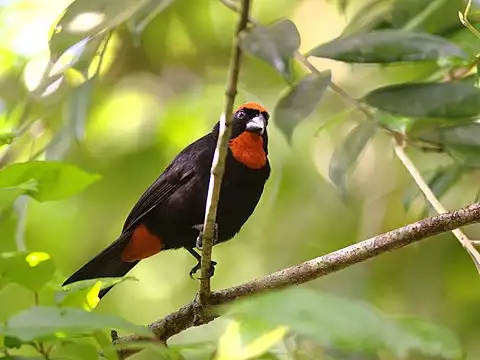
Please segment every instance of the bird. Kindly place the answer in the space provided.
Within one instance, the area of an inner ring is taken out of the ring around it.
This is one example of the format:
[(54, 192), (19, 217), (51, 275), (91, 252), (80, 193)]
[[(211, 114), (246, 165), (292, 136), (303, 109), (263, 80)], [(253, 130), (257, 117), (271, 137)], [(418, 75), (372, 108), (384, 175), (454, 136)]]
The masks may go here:
[[(139, 198), (127, 217), (119, 237), (67, 279), (63, 286), (82, 280), (117, 277), (123, 277), (142, 260), (166, 250), (184, 248), (197, 260), (197, 264), (190, 270), (190, 277), (200, 269), (201, 256), (195, 249), (202, 249), (203, 224), (212, 163), (219, 134), (220, 122), (217, 122), (211, 131), (183, 149)], [(231, 134), (228, 144), (223, 180), (221, 184), (214, 235), (214, 245), (229, 240), (235, 236), (253, 213), (260, 199), (271, 171), (268, 155), (268, 140), (267, 127), (270, 113), (261, 105), (254, 102), (247, 102), (237, 108), (232, 115)], [(99, 298), (103, 297), (113, 286), (100, 290)], [(214, 273), (216, 262), (211, 261), (210, 276)]]

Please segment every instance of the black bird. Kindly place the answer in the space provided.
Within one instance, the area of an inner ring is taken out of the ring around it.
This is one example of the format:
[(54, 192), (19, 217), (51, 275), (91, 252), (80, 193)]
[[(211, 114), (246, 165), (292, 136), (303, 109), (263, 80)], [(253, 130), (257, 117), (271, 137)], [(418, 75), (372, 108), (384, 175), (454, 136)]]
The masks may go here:
[[(128, 215), (119, 238), (97, 255), (65, 281), (65, 285), (81, 280), (123, 276), (133, 268), (138, 262), (163, 250), (184, 248), (197, 259), (198, 263), (190, 272), (190, 276), (199, 269), (200, 256), (194, 249), (201, 247), (201, 234), (210, 175), (210, 169), (219, 133), (219, 122), (211, 132), (191, 144), (179, 153), (165, 170), (143, 194)], [(266, 109), (257, 103), (250, 102), (242, 105), (233, 113), (232, 133), (229, 143), (225, 171), (222, 183), (218, 207), (215, 243), (227, 241), (237, 233), (251, 215), (260, 199), (266, 182), (270, 174), (270, 167), (268, 157), (268, 143), (267, 126), (269, 115)], [(104, 296), (111, 288), (100, 291), (100, 298)], [(216, 263), (212, 262), (212, 274)]]

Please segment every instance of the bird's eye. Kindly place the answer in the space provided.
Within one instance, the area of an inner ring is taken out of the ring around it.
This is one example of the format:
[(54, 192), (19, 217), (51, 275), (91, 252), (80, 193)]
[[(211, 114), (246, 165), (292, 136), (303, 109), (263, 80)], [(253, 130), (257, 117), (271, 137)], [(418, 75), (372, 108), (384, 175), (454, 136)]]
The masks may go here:
[(237, 112), (237, 118), (241, 120), (245, 118), (246, 116), (246, 112), (243, 110), (241, 110)]

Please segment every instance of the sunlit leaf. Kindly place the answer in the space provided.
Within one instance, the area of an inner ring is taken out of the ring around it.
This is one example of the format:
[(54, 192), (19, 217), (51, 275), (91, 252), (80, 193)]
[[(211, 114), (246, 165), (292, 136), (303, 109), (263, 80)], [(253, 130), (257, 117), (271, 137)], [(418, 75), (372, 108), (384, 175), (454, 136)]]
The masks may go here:
[[(20, 186), (21, 193), (25, 193), (39, 201), (50, 201), (63, 199), (73, 195), (81, 191), (86, 187), (99, 179), (100, 175), (86, 173), (73, 164), (58, 162), (47, 162), (36, 161), (32, 162), (17, 163), (0, 170), (0, 195), (4, 192), (2, 189), (18, 189)], [(36, 182), (36, 188), (32, 187)]]
[(137, 280), (136, 278), (127, 276), (127, 277), (92, 279), (76, 282), (62, 287), (62, 291), (55, 292), (55, 301), (57, 305), (64, 307), (78, 307), (89, 311), (95, 307), (98, 300), (99, 291), (129, 280)]
[(38, 182), (34, 179), (30, 179), (12, 186), (0, 186), (0, 213), (11, 206), (20, 195), (27, 194), (31, 195), (38, 191)]
[(118, 0), (114, 1), (106, 0), (76, 0), (70, 4), (59, 20), (51, 37), (49, 44), (51, 55), (53, 62), (57, 62), (63, 54), (66, 58), (62, 61), (61, 70), (64, 70), (74, 64), (82, 58), (93, 57), (103, 39), (104, 34), (131, 17), (138, 10), (148, 3), (148, 0)]
[(449, 83), (427, 83), (405, 84), (388, 86), (376, 89), (371, 92), (364, 97), (364, 101), (369, 105), (394, 114), (417, 117), (446, 118), (456, 118), (462, 120), (480, 115), (480, 89), (468, 82), (451, 82)]
[(31, 308), (11, 317), (7, 325), (0, 329), (0, 334), (16, 337), (23, 341), (32, 341), (36, 339), (50, 337), (57, 337), (59, 333), (69, 335), (85, 333), (93, 333), (94, 331), (106, 329), (120, 329), (146, 336), (152, 335), (146, 327), (135, 325), (119, 317), (112, 315), (93, 312), (89, 312), (78, 309), (68, 308), (44, 307), (40, 306)]
[(240, 324), (235, 321), (231, 321), (220, 338), (219, 341), (217, 350), (215, 360), (244, 360), (257, 358), (265, 353), (286, 335), (288, 328), (285, 326), (279, 326), (267, 331), (263, 333), (248, 344), (242, 344), (242, 338), (240, 330)]
[(281, 340), (282, 340), (287, 333), (289, 327), (283, 326), (279, 326), (274, 329), (264, 334), (250, 343), (246, 345), (243, 351), (244, 358), (255, 358), (263, 354)]
[(306, 337), (322, 346), (357, 353), (371, 354), (380, 351), (386, 351), (393, 354), (395, 358), (404, 358), (413, 351), (442, 358), (455, 359), (461, 352), (461, 348), (457, 341), (445, 329), (419, 320), (406, 323), (403, 319), (398, 320), (387, 317), (364, 301), (348, 299), (322, 293), (318, 293), (305, 288), (293, 288), (282, 291), (274, 292), (251, 297), (233, 304), (228, 315), (242, 324), (268, 324), (272, 326), (288, 326), (290, 331)]
[(147, 25), (160, 13), (172, 4), (176, 0), (148, 0), (145, 5), (140, 8), (128, 21), (127, 23), (129, 27), (135, 36), (140, 37)]
[(12, 142), (15, 137), (15, 134), (13, 133), (0, 133), (0, 146), (4, 145), (9, 144)]
[(289, 141), (296, 126), (313, 112), (318, 105), (331, 81), (331, 71), (325, 71), (320, 73), (313, 73), (306, 76), (297, 83), (288, 93), (281, 97), (274, 110), (274, 118), (276, 123), (285, 135)]
[(0, 255), (0, 274), (10, 281), (21, 285), (33, 291), (39, 291), (53, 276), (55, 269), (54, 263), (47, 254), (41, 253), (4, 253)]
[(329, 164), (329, 179), (341, 190), (342, 194), (346, 195), (346, 179), (348, 171), (355, 163), (365, 147), (373, 136), (377, 127), (376, 123), (372, 121), (366, 121), (362, 122), (347, 134), (345, 138), (335, 149)]
[(238, 322), (232, 320), (229, 324), (222, 335), (219, 340), (217, 352), (217, 357), (216, 355), (215, 360), (219, 360), (242, 359), (234, 355), (240, 354), (242, 346), (241, 341), (241, 337), (239, 328), (240, 326)]
[(309, 51), (307, 56), (313, 56), (333, 59), (346, 62), (355, 63), (384, 63), (434, 60), (457, 57), (466, 58), (466, 54), (458, 47), (454, 44), (443, 38), (431, 34), (410, 32), (399, 30), (381, 30), (368, 33), (349, 36), (335, 39), (325, 44), (323, 44)]
[(281, 20), (268, 27), (258, 25), (246, 33), (241, 34), (240, 40), (240, 44), (243, 50), (270, 64), (289, 81), (291, 80), (291, 61), (295, 52), (300, 47), (300, 37), (297, 29), (294, 23), (289, 20)]

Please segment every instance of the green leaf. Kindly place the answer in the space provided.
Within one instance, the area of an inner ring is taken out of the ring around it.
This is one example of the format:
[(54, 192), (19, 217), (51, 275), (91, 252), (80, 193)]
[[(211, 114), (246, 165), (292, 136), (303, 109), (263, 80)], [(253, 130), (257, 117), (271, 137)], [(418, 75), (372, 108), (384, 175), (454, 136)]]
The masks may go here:
[(94, 346), (90, 344), (71, 341), (65, 341), (60, 344), (54, 347), (50, 355), (53, 359), (76, 360), (95, 360), (99, 359), (98, 355), (97, 350)]
[(160, 13), (171, 5), (172, 5), (175, 0), (148, 0), (146, 4), (141, 8), (129, 19), (127, 23), (133, 34), (138, 38), (139, 38), (148, 24)]
[(480, 115), (480, 89), (468, 82), (460, 82), (438, 83), (425, 83), (405, 84), (388, 86), (376, 89), (366, 95), (363, 100), (369, 105), (394, 114), (416, 117), (447, 118), (461, 119), (472, 118)]
[(146, 327), (135, 325), (119, 317), (113, 315), (84, 311), (79, 309), (69, 308), (43, 307), (33, 307), (9, 318), (7, 325), (0, 329), (0, 334), (16, 337), (23, 341), (32, 341), (37, 339), (53, 337), (63, 337), (66, 335), (81, 334), (85, 333), (90, 334), (98, 330), (111, 329), (120, 329), (146, 336), (151, 336), (150, 332)]
[(0, 205), (3, 201), (1, 199), (5, 196), (7, 200), (11, 199), (13, 195), (17, 196), (24, 193), (41, 202), (59, 200), (69, 197), (81, 191), (86, 187), (99, 179), (100, 175), (86, 173), (73, 164), (59, 162), (35, 161), (33, 162), (17, 163), (0, 170)]
[(112, 345), (111, 342), (106, 347), (102, 347), (103, 351), (114, 349), (119, 350), (135, 350), (146, 349), (151, 351), (160, 356), (157, 358), (162, 359), (215, 359), (214, 355), (216, 352), (215, 344), (208, 342), (204, 342), (184, 344), (170, 344), (166, 348), (161, 342), (147, 341), (134, 341), (130, 342), (126, 342)]
[(13, 133), (0, 133), (0, 146), (8, 144), (11, 144), (16, 135)]
[(385, 20), (391, 13), (393, 2), (392, 0), (372, 0), (370, 1), (363, 1), (361, 6), (352, 17), (343, 31), (341, 36), (344, 37), (348, 35), (359, 33), (364, 33), (375, 28)]
[(451, 156), (455, 161), (465, 166), (473, 168), (480, 168), (480, 124), (476, 123), (470, 123), (470, 124), (458, 126), (448, 126), (429, 129), (418, 134), (418, 137), (423, 141), (441, 146), (447, 154)]
[(60, 66), (59, 72), (63, 71), (72, 66), (80, 60), (85, 61), (86, 57), (92, 59), (95, 53), (104, 39), (104, 35), (115, 27), (128, 19), (146, 4), (149, 0), (76, 0), (70, 4), (62, 15), (55, 27), (49, 42), (51, 57), (54, 63), (58, 61), (61, 55), (66, 54), (65, 59)]
[(363, 34), (353, 35), (335, 39), (327, 43), (314, 48), (307, 53), (307, 56), (311, 56), (327, 58), (352, 63), (386, 63), (419, 61), (434, 60), (454, 58), (467, 58), (466, 54), (458, 47), (454, 44), (443, 38), (431, 34), (410, 32), (399, 30), (381, 30)]
[[(460, 180), (462, 176), (466, 169), (456, 164), (452, 165), (438, 168), (428, 182), (430, 188), (436, 196), (438, 198), (440, 198)], [(408, 210), (415, 198), (421, 193), (414, 181), (404, 194), (403, 203), (405, 210)]]
[(441, 357), (449, 359), (458, 359), (463, 358), (463, 352), (460, 344), (458, 340), (452, 332), (445, 328), (436, 326), (424, 320), (415, 318), (397, 318), (399, 319), (394, 319), (396, 323), (419, 342), (417, 346), (420, 348), (422, 353), (433, 357)]
[(44, 358), (39, 356), (30, 357), (15, 355), (10, 355), (8, 356), (0, 357), (0, 360), (44, 360)]
[(296, 126), (313, 112), (318, 105), (331, 81), (331, 71), (325, 71), (320, 73), (313, 73), (306, 76), (297, 83), (288, 93), (281, 97), (276, 106), (274, 112), (274, 117), (275, 121), (279, 127), (286, 136), (289, 141)]
[(18, 197), (24, 194), (34, 194), (37, 190), (38, 182), (34, 179), (30, 179), (14, 186), (10, 186), (0, 187), (0, 213), (3, 213), (3, 211), (11, 206), (15, 201)]
[(376, 123), (372, 121), (366, 121), (361, 123), (348, 133), (343, 142), (336, 147), (329, 164), (329, 179), (339, 188), (344, 196), (346, 193), (346, 179), (347, 173), (350, 168), (356, 161), (365, 147), (373, 136), (377, 127)]
[(295, 52), (300, 47), (300, 37), (297, 29), (294, 23), (289, 20), (282, 20), (267, 27), (258, 25), (249, 31), (240, 35), (240, 45), (243, 51), (249, 53), (270, 64), (282, 75), (290, 82), (292, 78), (291, 69), (291, 61)]
[(14, 337), (12, 337), (6, 336), (3, 341), (6, 348), (14, 348), (18, 349), (22, 346), (22, 342), (18, 339)]
[(55, 304), (66, 307), (81, 307), (87, 310), (95, 307), (96, 304), (92, 304), (95, 300), (91, 301), (88, 296), (93, 296), (91, 292), (95, 289), (97, 297), (99, 291), (129, 280), (133, 280), (137, 281), (137, 279), (133, 277), (119, 277), (115, 278), (104, 278), (85, 280), (66, 285), (61, 289), (63, 290), (55, 293)]
[[(352, 300), (317, 292), (304, 288), (294, 288), (260, 295), (234, 303), (227, 315), (243, 324), (252, 324), (265, 327), (287, 326), (291, 332), (307, 337), (322, 346), (342, 350), (367, 354), (385, 350), (400, 358), (405, 358), (411, 351), (417, 351), (423, 354), (452, 359), (458, 358), (461, 353), (461, 349), (458, 343), (449, 334), (447, 330), (422, 321), (407, 323), (403, 320), (397, 320), (387, 317), (367, 303), (357, 300)], [(444, 346), (438, 346), (441, 341)]]
[(6, 253), (0, 254), (0, 274), (11, 282), (19, 284), (33, 291), (40, 291), (44, 286), (53, 276), (55, 269), (54, 264), (47, 253), (34, 252), (32, 253)]

